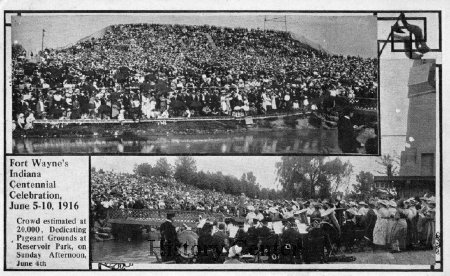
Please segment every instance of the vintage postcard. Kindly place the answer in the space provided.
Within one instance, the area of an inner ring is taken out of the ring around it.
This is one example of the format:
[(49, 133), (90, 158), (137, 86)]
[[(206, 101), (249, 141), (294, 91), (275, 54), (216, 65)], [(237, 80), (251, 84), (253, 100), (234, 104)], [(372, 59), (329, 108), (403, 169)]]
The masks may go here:
[(446, 75), (450, 5), (442, 1), (377, 1), (317, 1), (307, 3), (283, 1), (194, 1), (160, 1), (38, 2), (22, 1), (1, 3), (3, 20), (2, 76), (3, 194), (2, 268), (4, 273), (32, 272), (85, 274), (109, 271), (156, 273), (304, 273), (358, 275), (362, 273), (445, 274), (448, 269), (447, 222), (448, 196), (445, 155), (446, 123), (449, 119)]

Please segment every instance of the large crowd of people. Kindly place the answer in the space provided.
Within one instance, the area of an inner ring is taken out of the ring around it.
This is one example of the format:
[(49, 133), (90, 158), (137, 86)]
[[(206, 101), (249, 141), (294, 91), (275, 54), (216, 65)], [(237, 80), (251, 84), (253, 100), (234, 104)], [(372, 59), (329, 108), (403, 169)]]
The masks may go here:
[(317, 50), (292, 38), (290, 33), (280, 31), (209, 26), (144, 24), (124, 24), (107, 27), (103, 35), (80, 41), (69, 47), (60, 49), (47, 49), (34, 55), (35, 62), (31, 62), (23, 55), (15, 55), (13, 59), (13, 118), (18, 128), (30, 128), (34, 119), (131, 119), (230, 115), (234, 112), (249, 114), (263, 114), (274, 111), (290, 111), (300, 109), (328, 111), (348, 106), (376, 108), (377, 86), (377, 59), (352, 56), (331, 55)]
[(239, 203), (234, 196), (209, 190), (203, 190), (178, 182), (172, 178), (151, 178), (129, 174), (109, 172), (100, 173), (96, 172), (92, 174), (92, 196), (93, 204), (97, 209), (97, 213), (103, 213), (106, 208), (117, 208), (122, 209), (126, 208), (139, 209), (154, 209), (192, 211), (220, 211), (231, 216), (239, 216), (239, 210), (235, 207)]
[[(371, 197), (364, 201), (357, 201), (351, 198), (276, 200), (249, 198), (244, 195), (238, 196), (207, 190), (201, 190), (170, 179), (151, 178), (110, 172), (101, 173), (95, 172), (92, 176), (91, 202), (93, 219), (103, 224), (97, 224), (96, 233), (105, 235), (106, 212), (111, 209), (153, 209), (164, 210), (168, 217), (165, 226), (161, 226), (161, 253), (163, 261), (179, 260), (181, 249), (195, 245), (197, 261), (205, 263), (239, 262), (252, 257), (265, 255), (268, 262), (284, 262), (291, 263), (323, 261), (333, 253), (368, 248), (375, 250), (387, 250), (393, 253), (407, 250), (424, 249), (432, 249), (435, 243), (435, 197), (428, 195), (413, 197), (407, 199), (390, 196)], [(223, 214), (224, 219), (220, 221), (206, 217), (199, 217), (196, 228), (187, 225), (175, 228), (173, 222), (183, 210), (196, 210), (200, 213), (218, 213)]]

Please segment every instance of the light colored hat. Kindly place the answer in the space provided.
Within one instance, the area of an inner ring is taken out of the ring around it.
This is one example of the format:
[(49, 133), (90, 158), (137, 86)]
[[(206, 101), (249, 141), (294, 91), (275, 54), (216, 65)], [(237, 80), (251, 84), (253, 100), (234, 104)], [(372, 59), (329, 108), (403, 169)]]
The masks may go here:
[(406, 203), (410, 205), (415, 205), (417, 203), (415, 199), (412, 197), (408, 199), (403, 202)]
[(308, 208), (306, 208), (304, 209), (298, 210), (294, 212), (295, 215), (304, 213), (308, 211)]
[(231, 258), (237, 255), (241, 255), (240, 254), (242, 251), (242, 247), (237, 246), (239, 245), (236, 245), (232, 246), (229, 250), (228, 258), (229, 257)]
[(362, 205), (368, 206), (368, 204), (363, 201), (361, 201), (357, 204)]
[(197, 228), (203, 228), (204, 224), (205, 225), (207, 221), (207, 219), (200, 219), (199, 224), (198, 223)]
[(389, 204), (387, 200), (379, 200), (378, 203), (387, 206), (385, 207), (389, 206)]
[(436, 201), (434, 196), (430, 197), (428, 200), (428, 204), (436, 204)]
[(422, 197), (419, 198), (422, 200), (429, 200), (429, 197), (428, 199), (427, 194), (426, 194)]
[(392, 200), (391, 199), (388, 203), (388, 206), (396, 208), (397, 206), (396, 202)]
[(358, 214), (357, 211), (356, 211), (353, 209), (348, 209), (345, 211), (353, 215), (357, 215)]

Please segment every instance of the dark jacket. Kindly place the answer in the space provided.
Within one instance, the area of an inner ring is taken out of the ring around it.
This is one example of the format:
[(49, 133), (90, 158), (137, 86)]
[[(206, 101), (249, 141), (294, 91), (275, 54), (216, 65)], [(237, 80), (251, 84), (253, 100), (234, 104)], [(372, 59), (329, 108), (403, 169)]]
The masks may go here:
[(160, 244), (162, 261), (164, 262), (169, 261), (175, 259), (177, 252), (178, 240), (176, 230), (174, 226), (171, 221), (168, 220), (161, 224), (160, 229), (161, 237)]
[(344, 153), (355, 153), (356, 151), (356, 140), (355, 133), (353, 127), (353, 125), (350, 119), (344, 116), (339, 119), (338, 124), (338, 142), (339, 146)]

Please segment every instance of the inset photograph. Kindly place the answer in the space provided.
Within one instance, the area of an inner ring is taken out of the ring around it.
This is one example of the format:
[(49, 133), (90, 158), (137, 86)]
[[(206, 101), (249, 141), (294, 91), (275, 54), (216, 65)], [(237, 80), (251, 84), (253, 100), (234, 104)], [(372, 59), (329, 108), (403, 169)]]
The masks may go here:
[(20, 14), (12, 17), (11, 44), (11, 86), (7, 87), (11, 101), (8, 123), (10, 151), (14, 153), (67, 153), (206, 154), (328, 154), (379, 155), (377, 19), (372, 13), (353, 14), (261, 13), (225, 13), (76, 14)]
[[(220, 269), (220, 264), (235, 264), (244, 269), (266, 264), (271, 268), (308, 268), (311, 263), (322, 269), (345, 263), (348, 269), (364, 264), (371, 268), (380, 268), (375, 265), (400, 265), (404, 267), (428, 269), (436, 263), (436, 252), (440, 251), (439, 232), (441, 223), (439, 196), (434, 173), (425, 162), (413, 164), (401, 158), (407, 150), (378, 157), (325, 157), (321, 156), (243, 157), (180, 156), (156, 157), (114, 156), (92, 157), (91, 180), (91, 247), (93, 267), (106, 268), (113, 264), (132, 264), (131, 268), (155, 269), (158, 264), (165, 264), (164, 269), (170, 269), (170, 265), (190, 264), (198, 269), (195, 264), (217, 264), (211, 269)], [(416, 171), (409, 170), (414, 164)]]

